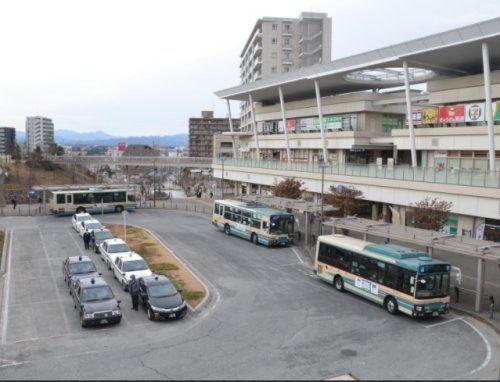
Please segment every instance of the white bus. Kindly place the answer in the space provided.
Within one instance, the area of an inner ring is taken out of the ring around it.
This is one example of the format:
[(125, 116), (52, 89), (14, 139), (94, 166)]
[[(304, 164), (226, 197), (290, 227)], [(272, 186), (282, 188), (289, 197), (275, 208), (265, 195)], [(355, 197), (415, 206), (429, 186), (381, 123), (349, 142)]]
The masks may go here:
[(319, 278), (331, 284), (339, 291), (346, 290), (383, 306), (389, 313), (394, 314), (401, 312), (414, 317), (435, 316), (447, 313), (449, 309), (450, 264), (429, 257), (427, 253), (392, 244), (376, 244), (350, 237), (333, 234), (319, 237), (316, 250), (315, 265), (315, 271)]
[(85, 189), (73, 189), (50, 191), (49, 198), (50, 211), (56, 215), (71, 215), (75, 213), (86, 212), (90, 213), (111, 212), (121, 212), (124, 210), (131, 210), (136, 209), (136, 194), (134, 189), (128, 188), (117, 188), (94, 187)]

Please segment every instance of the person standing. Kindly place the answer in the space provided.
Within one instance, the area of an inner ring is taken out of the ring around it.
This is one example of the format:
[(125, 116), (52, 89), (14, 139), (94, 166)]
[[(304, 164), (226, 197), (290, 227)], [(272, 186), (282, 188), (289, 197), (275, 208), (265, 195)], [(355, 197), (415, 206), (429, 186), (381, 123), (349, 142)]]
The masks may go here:
[(131, 295), (132, 301), (132, 309), (138, 311), (139, 293), (139, 284), (137, 280), (136, 279), (135, 275), (131, 275), (131, 279), (129, 285), (129, 291)]
[(89, 249), (89, 245), (91, 237), (89, 232), (87, 231), (85, 231), (83, 236), (84, 246), (85, 244), (85, 249), (87, 250)]
[(17, 205), (17, 201), (15, 196), (13, 196), (11, 200), (12, 206), (13, 204), (13, 209), (15, 209)]

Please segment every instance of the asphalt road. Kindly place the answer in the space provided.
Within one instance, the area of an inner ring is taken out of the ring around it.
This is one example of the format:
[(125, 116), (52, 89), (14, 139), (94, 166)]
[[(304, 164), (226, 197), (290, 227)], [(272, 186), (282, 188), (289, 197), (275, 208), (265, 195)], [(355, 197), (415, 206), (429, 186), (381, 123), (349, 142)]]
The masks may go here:
[[(14, 229), (12, 256), (10, 260), (10, 276), (4, 277), (2, 307), (0, 358), (0, 379), (326, 379), (349, 373), (359, 379), (395, 379), (498, 378), (500, 359), (499, 337), (491, 330), (477, 321), (452, 314), (440, 319), (417, 321), (405, 316), (391, 316), (378, 306), (347, 293), (338, 293), (330, 286), (316, 279), (307, 263), (289, 248), (270, 249), (215, 231), (207, 218), (200, 215), (171, 211), (145, 210), (127, 215), (128, 223), (147, 227), (156, 234), (207, 283), (212, 298), (201, 314), (173, 322), (149, 322), (144, 311), (131, 311), (129, 299), (100, 260), (100, 256), (89, 253), (122, 302), (124, 316), (121, 324), (102, 328), (82, 329), (62, 277), (61, 264), (65, 257), (85, 253), (82, 241), (72, 228), (69, 218), (42, 217), (30, 218), (0, 218), (0, 227)], [(120, 215), (104, 215), (103, 222), (121, 222)]]

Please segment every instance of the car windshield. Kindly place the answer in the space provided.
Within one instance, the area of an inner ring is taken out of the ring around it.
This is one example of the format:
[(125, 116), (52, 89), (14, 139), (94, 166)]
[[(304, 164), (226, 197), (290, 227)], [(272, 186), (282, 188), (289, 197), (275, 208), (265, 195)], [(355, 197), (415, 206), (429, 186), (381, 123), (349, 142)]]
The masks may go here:
[(69, 264), (69, 271), (70, 275), (82, 274), (86, 274), (94, 272), (96, 272), (96, 268), (93, 262), (89, 261), (85, 261), (81, 262), (77, 262)]
[(114, 296), (111, 290), (108, 285), (99, 286), (84, 288), (81, 293), (81, 302), (88, 302), (106, 300), (114, 298)]
[(445, 297), (449, 295), (449, 273), (437, 273), (433, 274), (429, 274), (419, 275), (416, 285), (416, 298), (426, 299), (427, 298)]
[(159, 284), (148, 286), (148, 293), (150, 297), (165, 297), (174, 295), (178, 293), (178, 292), (174, 285), (170, 283), (167, 282)]
[(96, 232), (95, 234), (95, 238), (99, 240), (103, 240), (110, 239), (114, 238), (110, 231), (105, 232), (107, 231), (103, 232)]
[(113, 253), (130, 252), (130, 249), (127, 244), (123, 243), (119, 243), (121, 244), (108, 245), (107, 252), (109, 253)]
[(77, 214), (77, 221), (83, 222), (81, 221), (87, 221), (92, 219), (90, 215), (86, 215), (78, 216)]
[(270, 234), (293, 234), (294, 219), (293, 215), (272, 215), (269, 230)]
[(102, 228), (102, 225), (100, 223), (96, 222), (97, 223), (89, 223), (85, 225), (85, 229), (89, 230)]
[(143, 260), (134, 260), (130, 261), (125, 261), (123, 264), (123, 271), (126, 272), (137, 271), (144, 270), (148, 269), (147, 263)]

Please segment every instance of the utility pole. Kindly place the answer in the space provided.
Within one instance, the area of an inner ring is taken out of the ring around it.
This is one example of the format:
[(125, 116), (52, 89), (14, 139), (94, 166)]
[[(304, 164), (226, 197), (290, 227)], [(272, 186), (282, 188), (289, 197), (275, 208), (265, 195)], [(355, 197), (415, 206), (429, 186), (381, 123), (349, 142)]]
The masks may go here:
[(321, 198), (320, 217), (320, 222), (319, 235), (323, 234), (323, 226), (324, 206), (324, 176), (325, 168), (329, 166), (327, 165), (329, 164), (323, 163), (318, 166), (321, 168), (321, 175), (322, 173), (321, 180)]
[(224, 158), (221, 157), (222, 171), (222, 179), (221, 183), (222, 195), (222, 201), (224, 198)]
[(156, 159), (154, 159), (153, 162), (153, 206), (155, 209), (156, 205)]

